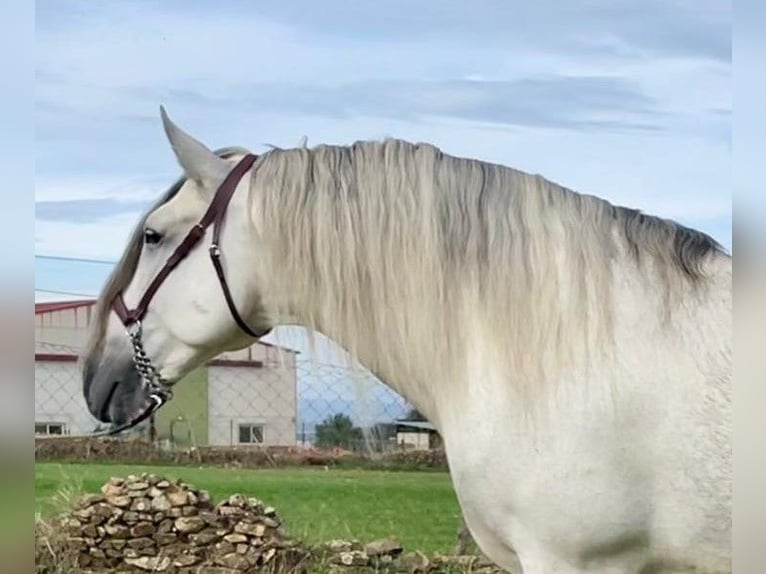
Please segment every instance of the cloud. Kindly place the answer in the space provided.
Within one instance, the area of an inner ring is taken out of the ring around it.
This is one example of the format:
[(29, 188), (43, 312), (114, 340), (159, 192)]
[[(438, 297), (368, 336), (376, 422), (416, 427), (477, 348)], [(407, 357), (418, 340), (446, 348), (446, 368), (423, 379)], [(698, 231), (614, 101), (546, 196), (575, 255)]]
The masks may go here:
[(114, 215), (131, 214), (144, 211), (150, 207), (153, 202), (143, 201), (120, 201), (109, 198), (102, 199), (88, 199), (57, 201), (38, 201), (35, 205), (35, 213), (36, 219), (44, 221), (68, 221), (74, 223), (87, 223), (102, 220)]
[(327, 86), (291, 84), (258, 84), (236, 87), (225, 97), (211, 97), (199, 92), (155, 89), (134, 90), (136, 96), (148, 101), (164, 101), (170, 99), (186, 104), (221, 108), (234, 107), (244, 113), (254, 111), (309, 115), (332, 118), (345, 118), (357, 116), (386, 117), (418, 121), (425, 117), (448, 117), (507, 125), (554, 127), (572, 129), (630, 129), (660, 130), (662, 118), (655, 100), (627, 79), (604, 76), (581, 77), (554, 75), (503, 81), (455, 80), (441, 81), (366, 81)]
[[(726, 231), (720, 222), (729, 216), (731, 75), (730, 40), (731, 3), (714, 0), (587, 0), (573, 4), (550, 0), (532, 3), (480, 0), (470, 3), (446, 0), (438, 6), (395, 0), (389, 3), (307, 2), (275, 3), (179, 1), (149, 2), (63, 0), (40, 3), (37, 12), (37, 201), (99, 200), (79, 205), (89, 213), (75, 216), (95, 224), (99, 213), (118, 215), (126, 203), (154, 200), (177, 176), (179, 171), (161, 129), (157, 107), (164, 102), (174, 119), (211, 146), (243, 145), (257, 152), (267, 143), (290, 147), (307, 135), (310, 145), (389, 137), (432, 142), (449, 153), (487, 160), (538, 173), (574, 189), (664, 216), (676, 217), (693, 226)], [(41, 205), (46, 224), (63, 224), (76, 205)], [(82, 236), (61, 229), (73, 242)]]

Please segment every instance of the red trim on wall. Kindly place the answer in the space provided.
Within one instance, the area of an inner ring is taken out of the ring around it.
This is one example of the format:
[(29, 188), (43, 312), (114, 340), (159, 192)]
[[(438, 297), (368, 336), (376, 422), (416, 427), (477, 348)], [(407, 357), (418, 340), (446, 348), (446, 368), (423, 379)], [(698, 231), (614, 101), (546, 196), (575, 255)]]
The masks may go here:
[(78, 362), (78, 356), (73, 354), (65, 354), (43, 353), (35, 353), (35, 361), (63, 362)]
[[(215, 359), (206, 363), (206, 366), (237, 367), (263, 368), (263, 362), (255, 360), (241, 360), (219, 359)], [(78, 362), (78, 356), (74, 354), (35, 353), (35, 361), (60, 362)]]
[(49, 302), (35, 302), (35, 315), (44, 314), (66, 310), (75, 309), (83, 307), (90, 307), (96, 304), (96, 299), (90, 299), (86, 300), (61, 301)]
[(215, 359), (208, 362), (207, 366), (236, 367), (242, 367), (263, 368), (263, 362), (255, 360), (241, 360), (219, 359)]

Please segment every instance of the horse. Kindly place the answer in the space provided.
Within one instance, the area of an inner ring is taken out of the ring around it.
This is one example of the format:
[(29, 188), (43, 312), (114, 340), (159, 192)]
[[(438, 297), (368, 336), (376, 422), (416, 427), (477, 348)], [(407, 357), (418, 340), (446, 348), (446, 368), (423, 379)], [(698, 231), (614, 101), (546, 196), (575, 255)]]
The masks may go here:
[(123, 254), (100, 293), (83, 359), (83, 394), (92, 415), (106, 423), (126, 426), (164, 404), (183, 375), (222, 352), (244, 348), (281, 325), (299, 325), (327, 336), (424, 414), (441, 435), (451, 478), (467, 526), (481, 551), (504, 569), (529, 574), (731, 572), (731, 307), (732, 255), (702, 231), (564, 187), (541, 176), (502, 165), (451, 155), (430, 144), (394, 139), (269, 150), (259, 156), (239, 147), (212, 150), (176, 125), (161, 106), (162, 126), (183, 174), (139, 220)]

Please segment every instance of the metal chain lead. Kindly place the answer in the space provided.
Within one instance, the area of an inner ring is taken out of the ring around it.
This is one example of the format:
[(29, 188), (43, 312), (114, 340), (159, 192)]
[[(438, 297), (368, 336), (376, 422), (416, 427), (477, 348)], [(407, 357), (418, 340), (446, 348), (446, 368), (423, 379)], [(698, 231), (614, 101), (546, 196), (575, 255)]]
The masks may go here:
[(170, 394), (169, 387), (152, 363), (144, 349), (141, 338), (142, 328), (139, 320), (128, 329), (128, 334), (130, 338), (133, 349), (133, 362), (139, 374), (149, 390), (152, 391), (158, 390)]
[(113, 435), (134, 427), (148, 418), (172, 398), (172, 392), (170, 386), (160, 375), (157, 369), (152, 363), (144, 349), (141, 337), (141, 322), (137, 321), (129, 326), (127, 330), (133, 349), (133, 361), (136, 369), (148, 391), (150, 403), (140, 415), (124, 424), (102, 433), (93, 433), (97, 435)]

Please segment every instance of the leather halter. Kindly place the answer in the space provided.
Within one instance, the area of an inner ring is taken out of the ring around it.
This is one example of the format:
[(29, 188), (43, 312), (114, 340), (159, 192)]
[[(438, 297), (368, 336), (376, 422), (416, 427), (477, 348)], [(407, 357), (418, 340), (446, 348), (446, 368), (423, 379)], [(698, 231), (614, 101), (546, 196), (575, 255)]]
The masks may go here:
[(254, 337), (258, 337), (247, 325), (238, 313), (230, 292), (221, 263), (219, 243), (221, 230), (227, 207), (240, 180), (258, 158), (254, 155), (248, 153), (227, 176), (217, 191), (207, 210), (197, 224), (193, 227), (171, 255), (147, 288), (136, 307), (129, 311), (120, 292), (113, 301), (113, 308), (123, 323), (127, 327), (136, 322), (142, 320), (155, 293), (172, 271), (194, 248), (204, 236), (208, 226), (213, 225), (213, 235), (209, 253), (230, 311), (238, 326), (246, 333)]
[(237, 310), (227, 282), (221, 261), (221, 253), (219, 245), (221, 230), (228, 205), (239, 182), (257, 159), (257, 155), (247, 154), (231, 171), (220, 186), (203, 216), (176, 248), (144, 292), (137, 306), (132, 310), (127, 308), (121, 292), (117, 294), (112, 302), (112, 307), (126, 328), (133, 347), (133, 362), (149, 392), (150, 403), (145, 410), (132, 420), (116, 428), (110, 429), (106, 434), (115, 434), (135, 426), (153, 414), (172, 397), (170, 385), (163, 380), (143, 349), (141, 338), (141, 322), (147, 312), (149, 304), (159, 288), (172, 271), (196, 246), (204, 236), (208, 227), (213, 226), (212, 240), (209, 249), (210, 257), (218, 278), (229, 310), (239, 327), (246, 333), (255, 338), (259, 337), (244, 321)]

